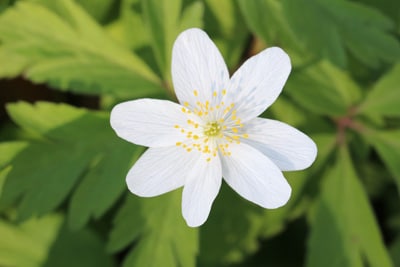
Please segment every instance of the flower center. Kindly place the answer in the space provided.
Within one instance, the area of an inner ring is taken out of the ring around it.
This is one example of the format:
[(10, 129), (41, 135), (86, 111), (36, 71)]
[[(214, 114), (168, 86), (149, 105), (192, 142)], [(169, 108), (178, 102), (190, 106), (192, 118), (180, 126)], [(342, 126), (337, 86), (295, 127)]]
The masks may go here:
[(221, 134), (221, 126), (217, 123), (219, 122), (209, 122), (205, 125), (204, 130), (204, 135), (208, 136), (209, 137), (213, 137), (217, 136)]
[(199, 100), (191, 105), (187, 102), (184, 102), (181, 111), (188, 116), (187, 122), (180, 125), (177, 124), (173, 127), (182, 134), (187, 139), (181, 142), (176, 142), (176, 146), (182, 147), (188, 152), (197, 151), (205, 155), (207, 163), (218, 156), (231, 156), (230, 147), (233, 144), (240, 144), (241, 140), (249, 137), (247, 133), (243, 132), (243, 124), (240, 118), (236, 116), (235, 103), (225, 104), (223, 97), (227, 93), (225, 89), (219, 94), (215, 91), (212, 95), (212, 99), (203, 101), (200, 100), (198, 91), (194, 89), (193, 94)]

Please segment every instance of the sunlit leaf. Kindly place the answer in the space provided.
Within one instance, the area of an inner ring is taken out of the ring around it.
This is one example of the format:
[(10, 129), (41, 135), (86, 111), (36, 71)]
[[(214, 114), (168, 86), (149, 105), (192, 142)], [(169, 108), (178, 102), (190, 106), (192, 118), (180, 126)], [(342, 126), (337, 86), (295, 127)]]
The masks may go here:
[(57, 215), (49, 215), (40, 219), (36, 219), (30, 220), (20, 225), (16, 225), (8, 222), (2, 219), (0, 221), (0, 266), (27, 267), (40, 267), (46, 259), (49, 249), (56, 237), (62, 221), (61, 217)]
[(12, 160), (21, 150), (25, 148), (27, 144), (25, 142), (21, 141), (17, 141), (13, 142), (8, 142), (0, 143), (0, 169), (1, 169), (8, 165)]
[[(21, 71), (32, 81), (49, 83), (52, 87), (62, 90), (69, 90), (83, 93), (94, 94), (106, 93), (114, 95), (135, 97), (152, 94), (161, 90), (161, 83), (145, 63), (129, 51), (116, 43), (109, 37), (102, 30), (80, 7), (70, 0), (62, 0), (53, 3), (55, 11), (33, 2), (23, 1), (18, 2), (15, 7), (7, 9), (0, 17), (0, 36), (2, 53), (7, 53), (9, 58), (21, 61), (25, 64)], [(9, 72), (0, 69), (0, 73), (6, 76), (15, 75), (17, 71)], [(19, 71), (21, 66), (17, 65)], [(2, 64), (2, 68), (7, 68)]]
[[(141, 0), (122, 0), (120, 8), (120, 19), (122, 30), (121, 38), (123, 38), (125, 43), (131, 48), (136, 50), (150, 45), (150, 33), (144, 23), (142, 16), (142, 9)], [(139, 57), (143, 52), (142, 53), (138, 53)]]
[(29, 60), (23, 56), (18, 54), (13, 54), (0, 45), (0, 62), (7, 62), (7, 64), (0, 64), (0, 77), (5, 78), (11, 78), (16, 76), (21, 73), (27, 64)]

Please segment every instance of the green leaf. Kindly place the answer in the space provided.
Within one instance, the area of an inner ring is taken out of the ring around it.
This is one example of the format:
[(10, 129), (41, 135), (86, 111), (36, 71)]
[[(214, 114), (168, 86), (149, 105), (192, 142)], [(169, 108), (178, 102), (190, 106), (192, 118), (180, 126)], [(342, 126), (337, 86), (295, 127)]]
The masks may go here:
[(349, 107), (351, 107), (360, 97), (360, 89), (356, 83), (350, 78), (348, 74), (335, 67), (327, 62), (322, 62), (303, 69), (296, 70), (291, 74), (285, 87), (284, 92), (288, 94), (296, 102), (306, 109), (315, 113), (319, 114), (337, 116), (344, 115)]
[(347, 62), (347, 57), (345, 48), (348, 48), (358, 60), (369, 66), (378, 66), (382, 62), (392, 62), (400, 59), (400, 45), (397, 39), (390, 33), (394, 28), (392, 21), (374, 9), (359, 3), (341, 0), (285, 0), (283, 3), (285, 15), (289, 20), (291, 25), (299, 41), (305, 44), (306, 47), (320, 57), (328, 58), (332, 62), (339, 66), (346, 66)]
[(132, 165), (132, 164), (141, 153), (142, 149), (137, 149), (134, 156), (135, 160), (131, 161), (132, 157), (132, 149), (129, 144), (125, 144), (125, 146), (111, 151), (106, 154), (99, 155), (94, 165), (82, 179), (72, 196), (70, 202), (69, 218), (70, 228), (75, 229), (83, 227), (91, 218), (97, 219), (107, 211), (115, 201), (126, 189), (124, 181), (127, 171)]
[[(273, 103), (273, 105), (269, 107), (268, 107), (267, 111), (269, 111), (274, 115), (274, 119), (276, 119), (284, 122), (293, 126), (300, 125), (307, 122), (308, 118), (303, 109), (300, 108), (291, 101), (286, 97), (282, 95)], [(268, 118), (267, 114), (265, 117)]]
[(197, 230), (187, 226), (182, 217), (181, 212), (181, 191), (179, 190), (154, 198), (138, 198), (130, 195), (119, 211), (115, 219), (108, 246), (109, 250), (114, 251), (121, 250), (131, 243), (135, 241), (137, 242), (124, 261), (123, 267), (139, 267), (144, 266), (153, 267), (164, 266), (166, 267), (183, 266), (187, 267), (196, 266), (196, 256), (198, 248), (198, 239)]
[[(326, 12), (322, 13), (321, 9), (324, 7), (324, 1), (314, 1), (316, 0), (309, 1), (303, 0), (297, 1), (287, 0), (282, 2), (284, 9), (284, 13), (295, 33), (299, 42), (302, 43), (318, 56), (328, 59), (340, 66), (346, 65), (346, 57), (344, 49), (344, 45), (341, 41), (341, 37), (337, 29), (337, 26), (332, 22), (330, 17), (324, 17)], [(300, 13), (299, 10), (303, 10)]]
[(48, 253), (48, 256), (42, 267), (68, 267), (72, 266), (77, 267), (86, 267), (90, 266), (103, 267), (110, 267), (115, 266), (111, 257), (111, 256), (106, 253), (103, 242), (99, 236), (93, 231), (85, 229), (73, 232), (69, 231), (67, 227), (63, 226), (59, 232), (59, 234), (53, 244)]
[(182, 8), (183, 10), (182, 0), (141, 0), (144, 21), (151, 37), (151, 45), (161, 73), (164, 80), (170, 81), (170, 67), (172, 46), (177, 36), (182, 30), (193, 27), (201, 27), (202, 25), (203, 5), (199, 2), (193, 2), (191, 6), (186, 7), (181, 15)]
[(327, 162), (330, 156), (333, 152), (335, 149), (337, 145), (337, 138), (335, 134), (331, 133), (318, 133), (316, 134), (311, 134), (311, 136), (312, 140), (316, 143), (318, 150), (317, 156), (316, 160), (310, 168), (314, 171), (315, 171), (319, 170), (327, 165)]
[(366, 136), (373, 146), (395, 179), (399, 191), (400, 193), (400, 166), (399, 162), (400, 156), (400, 130), (396, 130), (392, 131), (386, 131), (378, 132), (380, 131), (372, 132)]
[(400, 236), (398, 235), (394, 242), (392, 244), (390, 248), (390, 252), (395, 266), (399, 266), (400, 264)]
[[(12, 63), (21, 68), (16, 62), (21, 61), (25, 63), (23, 70), (25, 76), (35, 82), (45, 82), (58, 89), (91, 94), (109, 94), (127, 97), (136, 97), (161, 92), (161, 82), (143, 61), (126, 49), (119, 45), (106, 35), (103, 31), (80, 7), (70, 0), (62, 0), (52, 3), (53, 10), (34, 2), (20, 1), (14, 7), (10, 8), (0, 16), (0, 36), (2, 53), (7, 53), (9, 58), (19, 60)], [(7, 71), (0, 69), (0, 74), (8, 75), (15, 74), (16, 71)]]
[(248, 44), (249, 34), (250, 34), (242, 21), (240, 11), (235, 1), (227, 0), (221, 0), (217, 1), (209, 0), (205, 0), (206, 7), (204, 17), (204, 26), (206, 31), (211, 37), (221, 52), (228, 67), (228, 68), (233, 70), (238, 67), (238, 63), (242, 60), (243, 52)]
[(109, 18), (114, 9), (113, 7), (117, 4), (117, 0), (80, 0), (78, 1), (77, 1), (88, 13), (98, 21), (102, 22), (106, 22)]
[(322, 193), (312, 225), (312, 229), (308, 245), (309, 251), (307, 262), (307, 267), (320, 266), (362, 267), (364, 262), (368, 263), (368, 266), (375, 267), (388, 267), (393, 266), (390, 259), (382, 239), (379, 228), (364, 190), (358, 179), (350, 158), (349, 153), (345, 147), (341, 147), (335, 164), (325, 178), (323, 185)]
[(247, 255), (255, 252), (259, 248), (258, 239), (260, 238), (263, 224), (264, 214), (264, 209), (256, 206), (242, 198), (224, 183), (216, 200), (213, 205), (210, 215), (207, 221), (201, 229), (200, 250), (199, 260), (202, 266), (224, 266), (228, 264), (237, 263), (243, 260)]
[(13, 0), (5, 0), (1, 2), (0, 5), (0, 13), (10, 5), (11, 5), (12, 1)]
[(377, 82), (369, 93), (364, 101), (360, 106), (358, 110), (363, 113), (376, 115), (377, 114), (388, 116), (400, 116), (400, 64), (397, 64), (386, 74)]
[[(7, 105), (7, 111), (12, 120), (21, 128), (26, 131), (39, 136), (47, 134), (52, 135), (48, 137), (56, 139), (62, 139), (66, 136), (71, 135), (86, 134), (88, 133), (82, 131), (81, 133), (67, 127), (62, 130), (62, 127), (73, 122), (88, 113), (88, 111), (84, 109), (75, 108), (66, 104), (58, 104), (47, 102), (38, 102), (34, 105), (21, 101), (16, 103), (11, 103)], [(89, 134), (93, 133), (94, 129), (90, 130)]]
[(12, 142), (8, 142), (0, 143), (0, 169), (1, 169), (7, 166), (18, 153), (28, 145), (24, 142), (20, 141), (16, 141)]
[(275, 210), (269, 210), (265, 212), (263, 230), (262, 237), (271, 237), (276, 235), (285, 229), (286, 225), (289, 221), (297, 218), (303, 214), (309, 206), (311, 201), (309, 192), (310, 188), (314, 186), (315, 181), (312, 177), (322, 169), (326, 164), (335, 147), (336, 141), (336, 137), (331, 134), (315, 134), (311, 136), (317, 145), (318, 149), (318, 152), (316, 160), (310, 168), (304, 171), (292, 172), (285, 172), (284, 174), (292, 188), (292, 194), (288, 203), (284, 206)]
[[(203, 28), (203, 23), (204, 5), (202, 1), (194, 0), (190, 0), (188, 4), (184, 5), (183, 11), (182, 11), (179, 24), (179, 28), (178, 33), (179, 33), (187, 29), (195, 27), (199, 28)], [(172, 52), (172, 48), (171, 46), (171, 50)]]
[(20, 74), (28, 63), (29, 60), (25, 58), (25, 57), (18, 54), (13, 54), (8, 51), (2, 47), (0, 44), (0, 62), (7, 62), (7, 64), (0, 64), (0, 77), (5, 78), (11, 78), (17, 76)]
[(0, 143), (0, 196), (1, 196), (4, 183), (8, 174), (11, 170), (11, 168), (10, 164), (9, 164), (16, 155), (28, 145), (24, 142), (20, 141), (16, 141), (14, 142), (8, 142)]
[[(61, 104), (40, 103), (32, 105), (23, 102), (7, 106), (9, 113), (13, 120), (23, 128), (43, 135), (44, 140), (33, 141), (11, 161), (12, 169), (8, 174), (0, 200), (3, 206), (7, 206), (17, 202), (19, 219), (26, 219), (33, 215), (42, 215), (58, 207), (64, 200), (81, 178), (81, 182), (72, 196), (70, 215), (70, 224), (77, 228), (82, 226), (93, 216), (97, 218), (107, 211), (121, 194), (125, 187), (124, 177), (131, 163), (136, 146), (130, 145), (116, 137), (109, 124), (109, 115), (101, 112), (91, 112)], [(117, 169), (116, 165), (116, 161), (120, 161)], [(113, 168), (105, 171), (106, 167)], [(92, 200), (97, 198), (97, 202)]]
[[(100, 23), (103, 24), (107, 23), (111, 19), (116, 16), (116, 6), (118, 5), (117, 0), (75, 0), (75, 2), (80, 5), (84, 11), (88, 13), (91, 17)], [(56, 10), (58, 9), (58, 5), (57, 1), (47, 0), (33, 0), (38, 2), (42, 5)]]
[(288, 180), (292, 188), (292, 195), (288, 203), (284, 206), (278, 209), (272, 210), (266, 210), (251, 203), (243, 199), (235, 192), (224, 184), (214, 204), (207, 222), (201, 229), (200, 249), (199, 262), (204, 266), (223, 266), (244, 261), (248, 255), (255, 253), (259, 248), (259, 240), (263, 238), (270, 238), (285, 230), (287, 223), (292, 220), (302, 215), (308, 207), (310, 200), (306, 193), (306, 187), (310, 180), (311, 174), (319, 170), (320, 167), (324, 165), (334, 147), (335, 141), (335, 136), (328, 134), (321, 134), (312, 137), (317, 143), (319, 150), (318, 157), (316, 166), (307, 171), (299, 172), (286, 172), (284, 175)]
[(120, 19), (122, 30), (121, 37), (126, 44), (131, 48), (136, 50), (150, 45), (150, 34), (148, 30), (145, 26), (142, 16), (142, 9), (141, 0), (122, 0), (120, 8)]
[(1, 196), (3, 188), (3, 186), (5, 182), (7, 176), (11, 169), (11, 166), (10, 166), (0, 169), (0, 196)]
[(290, 55), (293, 65), (301, 64), (310, 59), (306, 53), (307, 52), (303, 45), (298, 40), (288, 20), (283, 11), (282, 1), (272, 0), (255, 0), (251, 1), (245, 0), (238, 0), (238, 3), (246, 23), (253, 33), (254, 33), (258, 36), (269, 46), (277, 45), (283, 48)]
[(0, 220), (0, 266), (27, 267), (40, 267), (46, 259), (49, 249), (56, 237), (62, 221), (61, 216), (55, 215), (49, 215), (40, 219), (36, 219), (30, 220), (20, 225), (12, 224), (4, 220)]

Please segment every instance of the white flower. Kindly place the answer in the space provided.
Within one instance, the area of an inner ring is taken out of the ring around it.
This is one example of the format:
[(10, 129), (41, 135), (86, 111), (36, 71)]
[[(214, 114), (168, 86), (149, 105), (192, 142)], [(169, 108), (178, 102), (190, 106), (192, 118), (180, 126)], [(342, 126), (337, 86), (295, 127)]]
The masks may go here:
[(223, 177), (228, 185), (244, 198), (265, 208), (277, 208), (287, 203), (292, 190), (281, 172), (306, 168), (315, 160), (317, 149), (313, 141), (295, 128), (281, 122), (257, 117), (277, 99), (291, 70), (290, 59), (284, 51), (276, 47), (267, 49), (246, 61), (230, 80), (226, 65), (218, 49), (204, 31), (197, 29), (189, 29), (180, 34), (175, 42), (172, 53), (172, 75), (174, 88), (180, 104), (164, 100), (142, 99), (125, 102), (114, 107), (111, 113), (111, 126), (121, 138), (136, 144), (150, 147), (141, 157), (130, 170), (126, 179), (129, 190), (134, 194), (145, 197), (156, 196), (183, 186), (182, 205), (182, 213), (188, 225), (194, 227), (203, 224), (208, 216), (213, 202), (220, 188)]

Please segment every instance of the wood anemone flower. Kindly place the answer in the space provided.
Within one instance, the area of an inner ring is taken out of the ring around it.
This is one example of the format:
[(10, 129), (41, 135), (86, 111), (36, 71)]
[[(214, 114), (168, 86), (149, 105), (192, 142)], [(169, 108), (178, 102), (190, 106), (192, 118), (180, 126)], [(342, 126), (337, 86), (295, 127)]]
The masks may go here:
[(287, 203), (291, 193), (291, 188), (281, 171), (301, 170), (310, 166), (315, 159), (317, 152), (316, 144), (306, 135), (294, 128), (282, 122), (257, 117), (275, 101), (281, 92), (291, 70), (291, 64), (288, 56), (282, 49), (275, 47), (266, 49), (246, 61), (230, 79), (227, 67), (219, 51), (206, 33), (199, 29), (189, 29), (180, 34), (174, 44), (172, 55), (172, 78), (175, 91), (180, 104), (165, 100), (141, 99), (126, 102), (116, 105), (111, 112), (111, 126), (121, 138), (133, 143), (150, 147), (131, 168), (126, 179), (129, 190), (134, 194), (145, 197), (156, 196), (183, 186), (182, 205), (182, 213), (188, 225), (194, 227), (202, 225), (209, 215), (212, 204), (218, 193), (223, 179), (241, 196), (265, 208), (277, 208)]

